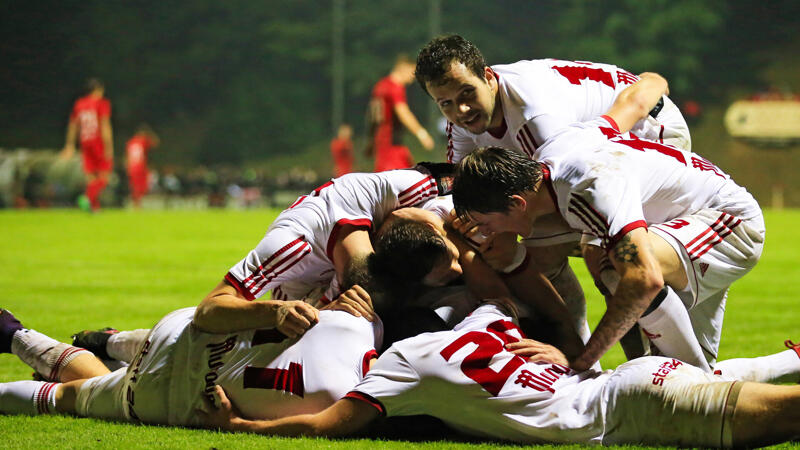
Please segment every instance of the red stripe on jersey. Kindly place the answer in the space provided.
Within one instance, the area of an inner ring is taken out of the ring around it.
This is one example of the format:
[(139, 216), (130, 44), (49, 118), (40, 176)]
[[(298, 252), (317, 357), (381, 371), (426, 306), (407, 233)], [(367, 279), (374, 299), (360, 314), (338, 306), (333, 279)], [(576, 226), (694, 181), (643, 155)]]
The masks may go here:
[(320, 302), (326, 305), (332, 301), (325, 295), (324, 295), (320, 298)]
[(257, 270), (247, 277), (241, 282), (243, 286), (245, 285), (263, 269), (265, 265), (269, 264), (272, 260), (280, 256), (281, 254), (299, 243), (304, 241), (304, 236), (301, 236), (290, 242), (278, 250), (274, 253), (268, 258), (260, 264)]
[[(311, 252), (311, 245), (305, 242), (302, 246), (283, 259), (275, 263), (269, 272), (269, 277), (262, 274), (260, 276), (262, 280), (253, 280), (249, 289), (254, 292), (257, 292), (277, 277), (291, 268)], [(274, 270), (285, 263), (287, 263), (284, 268), (278, 271)]]
[(380, 401), (369, 395), (361, 392), (356, 391), (352, 391), (343, 396), (346, 398), (357, 400), (364, 402), (372, 406), (377, 409), (382, 416), (386, 415), (386, 410), (384, 406)]
[(579, 210), (572, 206), (568, 207), (568, 211), (574, 215), (588, 228), (587, 232), (603, 239), (603, 245), (608, 237), (606, 231), (598, 227), (590, 218), (586, 216), (584, 212)]
[(338, 236), (343, 226), (347, 225), (351, 225), (359, 229), (366, 229), (368, 232), (372, 227), (372, 220), (365, 218), (359, 219), (341, 219), (335, 223), (329, 236), (326, 248), (326, 254), (331, 262), (334, 263), (334, 257), (333, 253), (335, 245), (339, 240)]
[(660, 127), (659, 138), (659, 142), (663, 144), (664, 140), (663, 139), (664, 129), (665, 129), (664, 125), (661, 125)]
[(523, 133), (527, 136), (531, 143), (533, 147), (532, 150), (535, 150), (539, 145), (529, 127), (527, 123), (522, 127), (522, 129)]
[(378, 358), (378, 354), (375, 349), (371, 349), (363, 355), (362, 362), (362, 378), (365, 377), (370, 367), (371, 360)]
[(251, 301), (256, 299), (255, 298), (252, 293), (249, 292), (244, 286), (232, 273), (228, 272), (224, 278), (234, 289), (246, 299)]
[(643, 220), (639, 220), (630, 223), (624, 226), (621, 231), (614, 236), (610, 239), (606, 248), (609, 250), (615, 247), (618, 242), (627, 234), (631, 231), (637, 228), (647, 228), (647, 223)]
[(438, 196), (438, 190), (435, 185), (429, 187), (425, 190), (422, 190), (412, 197), (400, 203), (399, 207), (401, 208), (413, 206)]
[(570, 199), (568, 211), (574, 214), (582, 221), (589, 231), (606, 240), (608, 239), (608, 225), (604, 217), (598, 213), (583, 199), (573, 194)]
[(306, 195), (302, 195), (293, 203), (286, 209), (291, 209), (298, 205), (300, 203), (306, 198), (309, 197)]
[(333, 180), (331, 180), (314, 189), (310, 195), (315, 196), (319, 196), (321, 191), (325, 188), (330, 186), (334, 184)]
[(420, 192), (427, 192), (436, 187), (435, 179), (427, 175), (424, 179), (405, 190), (398, 195), (398, 202), (402, 205), (406, 206), (410, 204), (409, 202), (414, 200), (418, 196)]
[(621, 130), (615, 120), (611, 117), (607, 115), (601, 115), (601, 118), (605, 119), (612, 127), (618, 134)]
[(599, 68), (592, 68), (580, 66), (563, 66), (561, 67), (554, 67), (552, 68), (569, 80), (570, 84), (581, 85), (581, 80), (585, 79), (602, 83), (614, 89), (614, 82), (611, 74)]
[(609, 227), (608, 223), (605, 217), (596, 210), (594, 208), (588, 201), (583, 198), (579, 196), (573, 195), (572, 198), (582, 205), (587, 210), (602, 223), (605, 228)]
[(453, 123), (448, 121), (446, 128), (446, 133), (448, 141), (447, 150), (447, 162), (453, 163), (454, 147), (452, 135)]
[(250, 366), (246, 367), (243, 376), (243, 388), (269, 389), (281, 391), (294, 394), (302, 398), (304, 395), (304, 385), (303, 380), (302, 365), (292, 362), (287, 369), (268, 368), (254, 367)]
[(531, 144), (527, 142), (526, 138), (521, 129), (520, 131), (517, 135), (516, 138), (522, 149), (528, 156), (529, 158), (532, 157), (532, 150), (530, 149), (531, 145)]

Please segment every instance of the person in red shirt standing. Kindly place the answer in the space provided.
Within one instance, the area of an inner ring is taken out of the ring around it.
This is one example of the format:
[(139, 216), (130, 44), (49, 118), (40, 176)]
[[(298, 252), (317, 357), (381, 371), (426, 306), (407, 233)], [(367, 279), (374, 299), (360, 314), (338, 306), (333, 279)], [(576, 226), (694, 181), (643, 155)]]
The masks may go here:
[(66, 141), (62, 154), (63, 158), (71, 158), (75, 151), (75, 139), (79, 139), (83, 160), (83, 168), (86, 175), (87, 184), (85, 194), (93, 211), (99, 210), (100, 206), (99, 197), (107, 185), (113, 162), (113, 138), (110, 120), (111, 112), (111, 105), (109, 100), (104, 97), (104, 86), (101, 80), (93, 78), (87, 81), (88, 95), (80, 98), (76, 101), (70, 115), (66, 136)]
[(126, 143), (127, 169), (131, 195), (134, 207), (138, 209), (141, 205), (141, 199), (148, 191), (149, 185), (148, 181), (147, 155), (150, 149), (158, 146), (160, 142), (159, 138), (148, 125), (143, 124), (138, 127), (136, 134)]
[(408, 148), (402, 145), (402, 130), (401, 125), (415, 135), (425, 149), (429, 151), (433, 149), (434, 142), (431, 136), (421, 125), (409, 108), (406, 99), (405, 86), (411, 83), (414, 79), (415, 64), (405, 55), (399, 55), (393, 68), (389, 75), (383, 78), (374, 86), (368, 112), (370, 129), (372, 138), (367, 150), (368, 156), (375, 155), (375, 172), (411, 167), (414, 163)]
[(334, 165), (334, 171), (333, 176), (337, 178), (348, 173), (352, 172), (354, 159), (352, 137), (352, 127), (348, 124), (341, 124), (338, 129), (337, 136), (331, 141), (330, 146), (331, 153)]

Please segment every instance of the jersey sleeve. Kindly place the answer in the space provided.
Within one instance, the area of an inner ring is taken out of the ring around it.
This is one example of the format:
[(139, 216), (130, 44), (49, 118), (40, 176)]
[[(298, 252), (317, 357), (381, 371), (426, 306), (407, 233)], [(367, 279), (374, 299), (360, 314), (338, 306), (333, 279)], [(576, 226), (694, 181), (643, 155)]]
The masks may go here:
[(300, 278), (309, 263), (308, 256), (312, 251), (312, 247), (305, 237), (290, 230), (278, 228), (267, 231), (265, 236), (253, 250), (230, 269), (225, 278), (243, 297), (249, 300), (255, 300), (284, 281)]
[(419, 402), (413, 400), (413, 392), (420, 382), (420, 378), (418, 374), (401, 353), (393, 346), (378, 358), (363, 380), (352, 389), (345, 397), (365, 402), (376, 408), (383, 415), (394, 416), (422, 414), (424, 411)]
[(431, 176), (414, 169), (404, 169), (390, 172), (389, 179), (392, 191), (396, 194), (397, 200), (397, 208), (418, 206), (438, 196), (438, 190), (435, 179)]
[(458, 163), (468, 154), (476, 149), (477, 147), (474, 141), (466, 131), (456, 126), (450, 122), (447, 123), (446, 130), (448, 140), (447, 151), (447, 161), (451, 163)]

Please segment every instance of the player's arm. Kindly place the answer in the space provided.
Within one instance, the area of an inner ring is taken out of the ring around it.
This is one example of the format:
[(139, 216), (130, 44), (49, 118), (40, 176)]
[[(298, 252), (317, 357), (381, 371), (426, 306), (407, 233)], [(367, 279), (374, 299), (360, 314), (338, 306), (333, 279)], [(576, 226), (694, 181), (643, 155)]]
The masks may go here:
[(373, 406), (361, 401), (347, 398), (341, 399), (326, 409), (316, 414), (309, 414), (286, 417), (274, 420), (249, 420), (241, 418), (224, 393), (221, 387), (217, 386), (215, 391), (220, 400), (220, 406), (216, 408), (210, 405), (211, 413), (198, 412), (207, 427), (222, 429), (229, 431), (253, 433), (282, 436), (325, 436), (330, 437), (350, 435), (363, 429), (373, 420), (379, 416), (378, 410)]
[(334, 268), (340, 285), (345, 291), (331, 303), (322, 309), (329, 309), (342, 310), (354, 315), (364, 317), (371, 322), (376, 317), (369, 295), (360, 286), (356, 290), (353, 285), (363, 284), (366, 280), (366, 257), (373, 252), (373, 248), (368, 230), (362, 226), (348, 225), (342, 226), (339, 230), (333, 250)]
[(636, 123), (647, 116), (663, 96), (669, 93), (667, 80), (658, 74), (649, 72), (639, 74), (640, 80), (622, 91), (605, 115), (610, 117), (615, 121), (619, 131), (623, 133), (631, 130)]
[(77, 135), (77, 122), (74, 118), (70, 118), (67, 128), (64, 148), (63, 148), (61, 156), (66, 159), (70, 158), (74, 155), (75, 151), (75, 143)]
[(295, 337), (302, 334), (311, 326), (319, 320), (316, 308), (300, 300), (288, 301), (269, 300), (265, 301), (247, 301), (228, 281), (223, 281), (218, 285), (205, 297), (197, 308), (193, 320), (194, 325), (201, 330), (212, 333), (228, 333), (257, 328), (276, 328), (284, 334), (290, 337)]
[(589, 340), (583, 353), (578, 358), (571, 360), (570, 367), (578, 371), (586, 370), (622, 338), (629, 329), (635, 324), (664, 285), (663, 278), (658, 263), (652, 253), (646, 228), (641, 227), (628, 232), (609, 252), (609, 258), (621, 277), (615, 293), (607, 300), (607, 309)]
[(100, 121), (101, 136), (102, 138), (107, 159), (113, 159), (113, 138), (112, 129), (109, 117), (102, 117)]
[(428, 132), (423, 128), (406, 103), (402, 102), (394, 105), (394, 112), (398, 119), (411, 133), (415, 135), (425, 149), (431, 151), (434, 146), (434, 141)]

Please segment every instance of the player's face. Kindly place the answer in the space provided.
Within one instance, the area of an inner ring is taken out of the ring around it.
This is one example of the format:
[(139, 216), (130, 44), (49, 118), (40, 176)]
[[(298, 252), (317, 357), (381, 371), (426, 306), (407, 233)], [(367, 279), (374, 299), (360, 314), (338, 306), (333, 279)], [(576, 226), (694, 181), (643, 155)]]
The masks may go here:
[(525, 235), (528, 231), (525, 224), (514, 215), (514, 211), (506, 212), (499, 212), (483, 213), (470, 211), (468, 215), (478, 228), (482, 234), (487, 235), (494, 233), (513, 232), (520, 235)]
[(423, 284), (427, 286), (436, 287), (444, 286), (462, 275), (462, 269), (458, 261), (459, 257), (458, 249), (455, 246), (448, 238), (443, 238), (449, 250), (447, 255), (439, 259), (428, 274), (423, 280)]
[(497, 88), (497, 81), (492, 70), (486, 66), (483, 77), (476, 76), (461, 62), (453, 62), (449, 71), (445, 76), (445, 84), (427, 82), (426, 88), (444, 116), (455, 125), (466, 129), (475, 134), (480, 134), (492, 127), (498, 125), (493, 123)]

